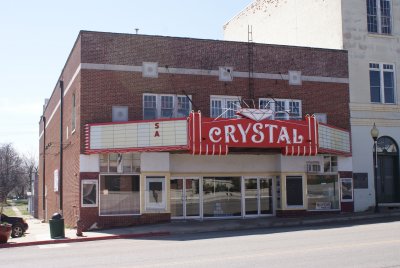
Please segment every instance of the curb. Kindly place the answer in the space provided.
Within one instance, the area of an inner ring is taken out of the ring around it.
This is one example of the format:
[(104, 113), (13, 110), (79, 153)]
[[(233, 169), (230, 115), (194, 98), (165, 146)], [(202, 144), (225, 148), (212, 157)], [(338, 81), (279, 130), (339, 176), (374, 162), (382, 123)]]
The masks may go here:
[(151, 232), (147, 233), (129, 234), (113, 235), (94, 237), (72, 238), (65, 238), (53, 240), (48, 240), (36, 241), (17, 243), (12, 243), (0, 244), (0, 248), (9, 248), (27, 246), (31, 246), (49, 244), (58, 244), (67, 243), (84, 242), (102, 240), (120, 239), (139, 238), (148, 237), (163, 236), (167, 236), (171, 234), (170, 232)]

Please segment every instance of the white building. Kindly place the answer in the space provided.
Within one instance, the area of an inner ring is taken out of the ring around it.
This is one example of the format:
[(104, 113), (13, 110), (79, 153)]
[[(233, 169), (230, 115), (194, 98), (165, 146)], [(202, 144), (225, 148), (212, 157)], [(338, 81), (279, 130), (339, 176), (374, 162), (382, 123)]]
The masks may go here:
[(363, 211), (375, 205), (374, 168), (373, 142), (370, 132), (374, 122), (379, 130), (378, 147), (378, 157), (377, 187), (378, 202), (380, 206), (400, 206), (400, 187), (398, 145), (400, 141), (400, 95), (398, 91), (400, 87), (400, 75), (396, 69), (400, 67), (400, 0), (307, 0), (275, 1), (256, 0), (223, 26), (225, 40), (248, 41), (250, 36), (252, 42), (328, 48), (349, 50), (350, 105), (352, 134), (353, 174), (355, 189), (355, 211)]

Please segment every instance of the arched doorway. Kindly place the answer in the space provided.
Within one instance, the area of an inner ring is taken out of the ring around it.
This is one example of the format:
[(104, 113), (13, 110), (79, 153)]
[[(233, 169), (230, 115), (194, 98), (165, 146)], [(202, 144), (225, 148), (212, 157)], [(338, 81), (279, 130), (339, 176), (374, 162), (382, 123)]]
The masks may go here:
[(378, 168), (377, 175), (377, 184), (376, 188), (378, 196), (378, 203), (400, 203), (400, 190), (399, 167), (399, 158), (398, 147), (396, 143), (392, 138), (385, 136), (378, 138), (377, 143)]

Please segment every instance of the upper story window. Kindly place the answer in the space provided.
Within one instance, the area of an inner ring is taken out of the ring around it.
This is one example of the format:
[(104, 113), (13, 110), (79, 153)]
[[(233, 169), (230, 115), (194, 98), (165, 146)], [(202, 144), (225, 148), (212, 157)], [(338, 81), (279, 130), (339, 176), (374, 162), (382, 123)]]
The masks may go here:
[(154, 94), (144, 94), (143, 99), (143, 119), (173, 118), (184, 117), (188, 117), (191, 110), (191, 103), (188, 97), (183, 95)]
[(368, 32), (373, 33), (386, 34), (390, 35), (392, 33), (391, 18), (391, 0), (366, 0), (367, 8), (367, 16)]
[(294, 120), (301, 119), (302, 117), (302, 107), (301, 102), (300, 100), (286, 99), (276, 99), (263, 98), (259, 99), (259, 108), (262, 109), (270, 109), (274, 111), (274, 115), (272, 119), (283, 120), (296, 119)]
[(71, 118), (72, 116), (71, 128), (73, 132), (76, 128), (76, 97), (75, 92), (72, 96), (72, 113)]
[(223, 118), (233, 118), (236, 116), (236, 112), (240, 109), (240, 97), (236, 96), (211, 96), (211, 109), (210, 114), (212, 118), (222, 117)]
[(330, 156), (326, 155), (325, 157), (324, 155), (324, 172), (327, 173), (334, 173), (338, 172), (338, 160), (337, 156)]
[(382, 103), (395, 104), (395, 95), (394, 72), (394, 65), (390, 64), (371, 63), (369, 64), (370, 82), (370, 90), (371, 102), (376, 103)]

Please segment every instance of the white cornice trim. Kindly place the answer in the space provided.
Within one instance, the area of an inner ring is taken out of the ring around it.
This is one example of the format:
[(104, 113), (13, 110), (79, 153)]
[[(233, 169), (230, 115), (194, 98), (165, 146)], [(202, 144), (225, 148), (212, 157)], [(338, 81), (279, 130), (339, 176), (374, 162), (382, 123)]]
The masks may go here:
[[(142, 72), (142, 66), (121, 65), (107, 64), (81, 63), (81, 69), (92, 70), (122, 71), (131, 72)], [(189, 75), (219, 76), (219, 70), (196, 69), (186, 68), (158, 67), (158, 73)], [(332, 83), (341, 83), (348, 84), (350, 79), (346, 78), (330, 77), (314, 76), (306, 76), (302, 75), (302, 80), (305, 81), (315, 82)], [(286, 74), (262, 73), (255, 72), (252, 76), (256, 79), (288, 80), (289, 76)], [(233, 73), (233, 77), (244, 78), (248, 78), (249, 74), (248, 72), (234, 71)]]

